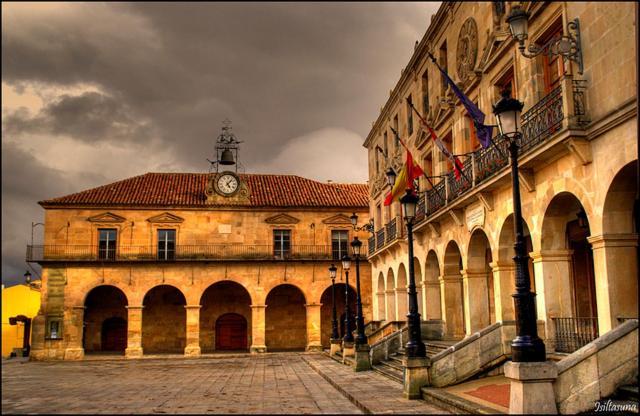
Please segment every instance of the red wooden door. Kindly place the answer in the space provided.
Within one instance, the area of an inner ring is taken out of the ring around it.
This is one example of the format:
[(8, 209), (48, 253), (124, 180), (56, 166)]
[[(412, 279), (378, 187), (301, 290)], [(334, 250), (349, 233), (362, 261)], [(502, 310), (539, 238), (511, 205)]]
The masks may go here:
[(101, 347), (102, 351), (124, 351), (127, 345), (127, 322), (123, 318), (117, 317), (113, 317), (105, 320), (102, 326), (102, 338)]
[(247, 320), (241, 315), (233, 313), (231, 313), (220, 316), (216, 322), (216, 350), (238, 350), (247, 348)]

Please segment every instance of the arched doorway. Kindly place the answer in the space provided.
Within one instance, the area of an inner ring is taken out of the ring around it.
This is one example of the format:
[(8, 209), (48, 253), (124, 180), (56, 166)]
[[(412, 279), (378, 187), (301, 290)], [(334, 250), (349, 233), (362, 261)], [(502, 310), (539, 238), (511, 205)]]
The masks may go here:
[(467, 258), (467, 266), (463, 280), (463, 285), (465, 297), (465, 303), (466, 329), (467, 333), (473, 333), (495, 322), (495, 315), (493, 281), (493, 274), (490, 265), (492, 261), (492, 255), (489, 241), (484, 231), (480, 229), (476, 229), (472, 234), (470, 239)]
[(105, 285), (93, 288), (88, 294), (85, 300), (83, 346), (86, 353), (97, 352), (113, 352), (124, 353), (127, 343), (127, 299), (124, 293), (115, 286)]
[(384, 276), (381, 271), (378, 277), (377, 294), (376, 292), (378, 311), (378, 320), (382, 321), (386, 319), (386, 312), (385, 289), (385, 285)]
[(459, 339), (465, 336), (465, 320), (463, 304), (463, 292), (461, 271), (463, 266), (461, 254), (458, 246), (456, 242), (452, 240), (447, 245), (444, 258), (444, 273), (442, 277), (442, 296), (444, 303), (444, 309), (445, 333), (447, 338), (452, 339)]
[(441, 320), (442, 318), (441, 298), (440, 275), (440, 268), (436, 252), (434, 250), (430, 250), (427, 256), (425, 271), (425, 293), (426, 303), (425, 314), (426, 312), (425, 320)]
[[(332, 300), (331, 285), (323, 293), (321, 297), (321, 344), (326, 347), (330, 346), (330, 340), (332, 329)], [(345, 317), (345, 299), (346, 285), (343, 283), (335, 283), (336, 299), (336, 313), (338, 324), (338, 330), (340, 337), (344, 337), (345, 325), (344, 321)], [(351, 324), (352, 330), (356, 328), (355, 316), (356, 306), (356, 293), (353, 287), (349, 285), (349, 302), (351, 313), (350, 318), (352, 319)]]
[(593, 255), (591, 247), (587, 239), (590, 235), (589, 220), (583, 206), (576, 196), (568, 192), (562, 192), (553, 197), (546, 210), (542, 224), (541, 242), (544, 290), (546, 314), (551, 321), (551, 326), (554, 330), (552, 335), (555, 342), (555, 350), (563, 352), (573, 352), (598, 336), (597, 311)]
[(396, 300), (395, 299), (396, 307), (396, 315), (398, 321), (406, 321), (408, 312), (408, 304), (407, 281), (407, 275), (405, 267), (402, 262), (399, 267), (398, 272), (395, 290)]
[(385, 298), (386, 300), (386, 315), (387, 321), (395, 321), (399, 319), (396, 315), (395, 289), (395, 276), (392, 268), (389, 268), (387, 275), (386, 282)]
[(186, 299), (180, 290), (170, 285), (161, 285), (153, 288), (147, 292), (143, 300), (142, 329), (142, 347), (145, 353), (177, 353), (182, 354), (186, 345)]
[(234, 313), (228, 313), (223, 315), (222, 315), (216, 320), (215, 331), (215, 346), (216, 350), (247, 350), (247, 321), (242, 315)]
[[(251, 298), (247, 290), (241, 284), (228, 280), (213, 283), (204, 291), (200, 300), (200, 346), (202, 352), (212, 352), (218, 350), (221, 344), (225, 350), (234, 349), (247, 349), (251, 342), (251, 338), (248, 330), (252, 324)], [(220, 343), (218, 339), (220, 322), (223, 326), (222, 336), (227, 337)], [(239, 340), (241, 328), (239, 316), (244, 323), (243, 340)], [(222, 316), (226, 316), (225, 320), (219, 321)]]
[(424, 302), (423, 299), (423, 293), (424, 289), (423, 284), (422, 270), (419, 259), (416, 257), (414, 257), (413, 265), (414, 269), (414, 276), (416, 288), (417, 299), (418, 305), (417, 303), (418, 312), (420, 315), (420, 320), (422, 321), (426, 320), (425, 313), (423, 309)]
[(265, 341), (268, 351), (289, 350), (304, 350), (307, 344), (306, 339), (306, 318), (305, 297), (301, 290), (294, 286), (289, 284), (282, 284), (272, 289), (267, 296), (265, 303), (266, 304)]

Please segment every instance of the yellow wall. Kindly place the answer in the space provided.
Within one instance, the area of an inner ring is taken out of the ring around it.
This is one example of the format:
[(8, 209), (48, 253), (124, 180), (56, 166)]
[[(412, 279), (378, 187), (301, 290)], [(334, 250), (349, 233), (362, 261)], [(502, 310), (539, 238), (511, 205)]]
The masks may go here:
[(37, 314), (40, 304), (40, 290), (22, 284), (2, 289), (2, 357), (8, 357), (13, 349), (22, 347), (24, 324), (20, 323), (13, 326), (9, 324), (9, 317), (13, 317), (19, 315), (23, 315), (32, 318)]

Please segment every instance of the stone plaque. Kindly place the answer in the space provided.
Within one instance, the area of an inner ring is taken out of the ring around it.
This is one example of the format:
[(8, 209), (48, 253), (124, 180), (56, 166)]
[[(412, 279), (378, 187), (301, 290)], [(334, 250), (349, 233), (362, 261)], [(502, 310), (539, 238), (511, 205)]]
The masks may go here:
[(230, 234), (231, 232), (231, 225), (229, 224), (219, 224), (218, 227), (218, 232), (221, 234)]
[(482, 227), (484, 225), (485, 217), (485, 209), (483, 205), (479, 205), (472, 208), (467, 209), (466, 214), (466, 222), (469, 232), (476, 226)]
[(459, 33), (456, 56), (457, 60), (456, 68), (458, 77), (462, 83), (466, 83), (473, 71), (477, 55), (478, 45), (478, 41), (477, 26), (475, 20), (470, 16), (463, 24)]

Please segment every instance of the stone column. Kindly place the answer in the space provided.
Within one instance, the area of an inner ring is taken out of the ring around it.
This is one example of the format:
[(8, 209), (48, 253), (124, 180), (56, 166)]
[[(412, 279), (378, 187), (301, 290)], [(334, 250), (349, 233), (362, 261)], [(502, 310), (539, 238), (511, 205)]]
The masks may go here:
[(407, 319), (408, 307), (407, 309), (408, 297), (408, 292), (406, 287), (399, 287), (395, 289), (395, 294), (396, 298), (395, 302), (396, 306), (396, 316), (398, 321), (406, 321)]
[(488, 288), (487, 284), (488, 280), (486, 271), (477, 271), (464, 269), (462, 272), (464, 303), (464, 312), (466, 333), (470, 335), (486, 327), (490, 324), (490, 313), (489, 309)]
[(197, 357), (201, 355), (201, 350), (199, 342), (199, 330), (200, 318), (199, 314), (201, 305), (185, 305), (186, 313), (186, 344), (184, 352), (185, 356)]
[(440, 282), (436, 281), (425, 281), (424, 286), (423, 295), (425, 299), (425, 317), (422, 319), (427, 320), (442, 319), (441, 297), (440, 292), (441, 286)]
[(420, 315), (421, 322), (422, 321), (426, 320), (426, 317), (423, 306), (424, 305), (423, 296), (423, 287), (424, 287), (421, 281), (417, 282), (416, 283), (416, 289), (418, 305), (418, 312)]
[(550, 361), (540, 362), (513, 362), (509, 361), (504, 366), (505, 377), (511, 379), (510, 388), (510, 397), (509, 414), (558, 414), (557, 409), (553, 384), (558, 375), (556, 364)]
[(571, 262), (572, 250), (544, 250), (530, 253), (533, 260), (534, 267), (536, 294), (536, 306), (538, 319), (545, 321), (545, 331), (546, 346), (548, 350), (555, 349), (555, 327), (551, 318), (562, 317), (573, 317), (573, 298), (572, 293), (573, 287), (571, 279)]
[(441, 294), (442, 316), (445, 323), (445, 337), (450, 338), (460, 338), (464, 337), (464, 329), (463, 308), (462, 304), (463, 300), (462, 285), (462, 280), (460, 275), (456, 274), (454, 275), (448, 275), (440, 276)]
[(386, 315), (386, 311), (385, 292), (381, 291), (376, 293), (377, 307), (377, 319), (381, 321), (386, 320), (387, 320)]
[(142, 337), (142, 315), (144, 306), (140, 305), (141, 306), (126, 306), (128, 313), (128, 317), (127, 321), (128, 325), (127, 340), (127, 347), (125, 351), (125, 358), (137, 358), (142, 357), (143, 351), (141, 343)]
[(253, 354), (260, 353), (265, 353), (267, 349), (265, 342), (265, 315), (266, 305), (251, 305), (252, 313), (252, 344), (249, 351)]
[(39, 311), (38, 315), (35, 316), (32, 321), (31, 338), (31, 347), (29, 355), (29, 359), (32, 361), (42, 360), (46, 358), (45, 341), (45, 332), (46, 318), (44, 314)]
[(515, 321), (515, 315), (513, 298), (512, 296), (515, 292), (515, 265), (513, 261), (507, 262), (498, 261), (490, 263), (493, 273), (494, 292), (495, 304), (495, 313), (497, 322), (503, 322)]
[(83, 323), (85, 306), (74, 306), (68, 313), (66, 321), (64, 325), (64, 338), (66, 338), (66, 347), (64, 353), (64, 360), (81, 360), (84, 356), (84, 351), (82, 343), (83, 335)]
[(319, 303), (315, 304), (305, 304), (306, 310), (307, 336), (307, 342), (306, 351), (322, 351), (321, 336), (321, 308), (322, 304)]
[(396, 315), (395, 298), (395, 291), (392, 289), (385, 291), (386, 305), (386, 315), (387, 321), (394, 321), (398, 320)]
[(638, 317), (638, 272), (637, 256), (638, 234), (607, 234), (606, 235), (592, 236), (587, 239), (592, 246), (593, 253), (598, 324), (599, 334), (601, 335), (609, 331), (619, 324), (617, 317)]

